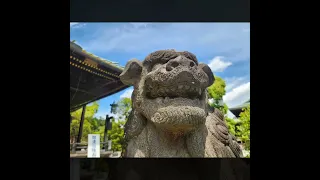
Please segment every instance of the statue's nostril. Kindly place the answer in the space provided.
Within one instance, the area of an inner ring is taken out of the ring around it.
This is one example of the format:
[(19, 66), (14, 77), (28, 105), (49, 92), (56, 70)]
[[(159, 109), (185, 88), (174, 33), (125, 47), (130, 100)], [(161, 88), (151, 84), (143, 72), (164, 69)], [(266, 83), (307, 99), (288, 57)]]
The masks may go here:
[(166, 67), (167, 72), (168, 71), (171, 71), (172, 70), (178, 66), (179, 66), (179, 63), (174, 61), (174, 62), (169, 63)]
[(179, 64), (178, 62), (174, 62), (170, 65), (174, 68), (176, 67), (180, 65)]
[(170, 70), (174, 69), (170, 66), (166, 66), (166, 70), (168, 71), (172, 71)]

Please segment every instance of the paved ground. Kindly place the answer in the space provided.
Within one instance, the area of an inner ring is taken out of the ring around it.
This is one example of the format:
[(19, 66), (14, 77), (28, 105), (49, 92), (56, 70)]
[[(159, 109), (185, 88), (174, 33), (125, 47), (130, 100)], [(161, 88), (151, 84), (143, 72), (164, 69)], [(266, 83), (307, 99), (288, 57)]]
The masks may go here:
[[(101, 151), (100, 153), (100, 157), (102, 157), (107, 158), (105, 157), (112, 158), (119, 158), (121, 156), (121, 152), (116, 152), (108, 151), (104, 152), (106, 151)], [(78, 151), (75, 153), (70, 153), (70, 158), (87, 158), (87, 152), (85, 151)]]

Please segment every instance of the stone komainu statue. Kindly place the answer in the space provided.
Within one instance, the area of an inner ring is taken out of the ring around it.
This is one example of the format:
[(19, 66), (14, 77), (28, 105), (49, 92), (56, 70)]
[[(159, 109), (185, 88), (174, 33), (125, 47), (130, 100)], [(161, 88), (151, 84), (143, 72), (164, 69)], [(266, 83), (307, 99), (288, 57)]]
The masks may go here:
[(146, 57), (144, 61), (140, 61), (135, 59), (129, 61), (126, 66), (120, 77), (121, 81), (126, 84), (135, 86), (132, 96), (132, 110), (125, 127), (126, 150), (125, 157), (242, 157), (242, 152), (234, 136), (232, 136), (229, 132), (222, 113), (217, 109), (211, 108), (208, 104), (208, 95), (206, 88), (213, 84), (214, 78), (212, 71), (206, 64), (198, 63), (196, 56), (189, 52), (177, 52), (173, 50), (161, 50), (152, 53)]

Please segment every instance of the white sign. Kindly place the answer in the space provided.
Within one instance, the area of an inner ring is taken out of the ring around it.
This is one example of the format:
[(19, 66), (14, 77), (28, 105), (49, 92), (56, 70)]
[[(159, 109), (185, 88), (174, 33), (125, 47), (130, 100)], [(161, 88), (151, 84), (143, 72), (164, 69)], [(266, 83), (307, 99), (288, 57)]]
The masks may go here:
[(88, 142), (87, 157), (90, 158), (100, 158), (100, 135), (98, 134), (88, 134)]

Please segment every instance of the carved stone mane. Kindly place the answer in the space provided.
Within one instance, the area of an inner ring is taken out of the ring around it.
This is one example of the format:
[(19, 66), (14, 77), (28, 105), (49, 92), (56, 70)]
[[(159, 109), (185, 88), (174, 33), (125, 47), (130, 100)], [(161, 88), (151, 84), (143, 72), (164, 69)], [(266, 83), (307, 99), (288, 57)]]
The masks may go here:
[(135, 59), (129, 61), (120, 77), (121, 81), (126, 84), (133, 85), (134, 89), (132, 96), (132, 101), (133, 105), (131, 113), (125, 126), (125, 137), (127, 141), (126, 153), (126, 157), (241, 157), (242, 155), (240, 148), (235, 139), (229, 132), (222, 113), (217, 109), (209, 108), (208, 101), (208, 95), (206, 88), (213, 84), (214, 78), (212, 71), (206, 64), (198, 63), (196, 56), (189, 52), (177, 52), (173, 50), (162, 50), (149, 54), (142, 63)]

